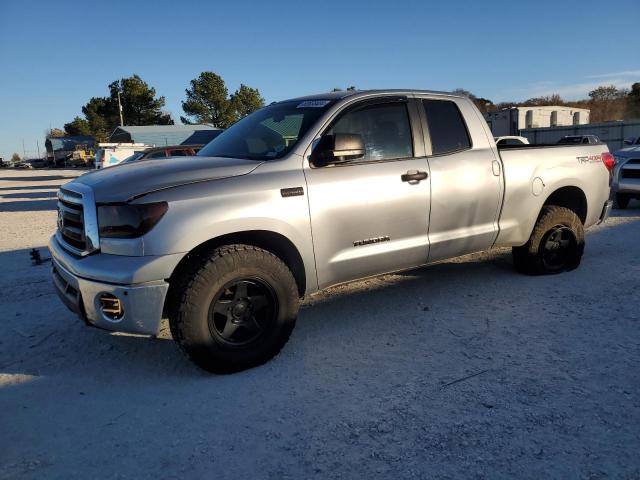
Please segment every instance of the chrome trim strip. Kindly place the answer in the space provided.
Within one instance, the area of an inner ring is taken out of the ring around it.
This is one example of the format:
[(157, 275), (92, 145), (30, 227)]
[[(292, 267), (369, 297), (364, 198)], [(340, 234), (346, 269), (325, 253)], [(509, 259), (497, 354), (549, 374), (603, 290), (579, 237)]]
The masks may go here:
[[(85, 256), (99, 249), (100, 246), (96, 204), (93, 190), (88, 186), (81, 183), (71, 182), (63, 186), (58, 192), (58, 198), (70, 203), (81, 205), (83, 210), (84, 230), (86, 241), (86, 250), (82, 251), (66, 243), (62, 238), (60, 232), (56, 232), (56, 237), (63, 246), (73, 253), (80, 256)], [(78, 194), (82, 198), (77, 198), (69, 194), (65, 193), (65, 190)]]

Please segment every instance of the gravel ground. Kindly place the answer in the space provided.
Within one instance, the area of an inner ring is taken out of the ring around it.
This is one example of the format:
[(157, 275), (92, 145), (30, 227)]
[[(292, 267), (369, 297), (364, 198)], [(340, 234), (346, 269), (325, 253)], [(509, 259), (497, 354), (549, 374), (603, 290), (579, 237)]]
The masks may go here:
[(305, 302), (291, 340), (278, 357), (262, 367), (230, 376), (211, 376), (194, 367), (167, 338), (154, 339), (109, 333), (86, 327), (60, 303), (50, 283), (48, 266), (31, 267), (27, 249), (44, 246), (55, 225), (55, 190), (79, 172), (59, 171), (0, 171), (0, 478), (242, 478), (263, 479), (338, 478), (639, 479), (640, 467), (640, 202), (613, 216), (607, 224), (589, 229), (583, 266), (573, 272), (542, 278), (521, 276), (512, 271), (509, 250), (495, 250), (408, 272), (355, 283), (312, 296)]

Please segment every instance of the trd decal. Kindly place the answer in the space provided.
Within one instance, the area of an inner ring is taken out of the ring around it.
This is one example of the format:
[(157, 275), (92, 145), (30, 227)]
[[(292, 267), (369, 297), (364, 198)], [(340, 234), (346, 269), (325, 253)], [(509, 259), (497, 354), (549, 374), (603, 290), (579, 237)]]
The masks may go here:
[(580, 163), (584, 164), (585, 163), (597, 163), (602, 161), (602, 155), (598, 154), (599, 155), (581, 156), (576, 157), (579, 162)]

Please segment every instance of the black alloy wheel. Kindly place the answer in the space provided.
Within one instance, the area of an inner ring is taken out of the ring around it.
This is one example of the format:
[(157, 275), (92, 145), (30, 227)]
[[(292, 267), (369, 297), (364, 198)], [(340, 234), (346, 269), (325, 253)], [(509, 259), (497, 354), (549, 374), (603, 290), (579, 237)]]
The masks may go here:
[(565, 269), (568, 265), (573, 263), (577, 254), (577, 241), (574, 233), (569, 227), (562, 225), (556, 225), (546, 233), (541, 242), (542, 252), (542, 261), (545, 268), (549, 271), (557, 271)]
[(278, 305), (277, 298), (272, 287), (265, 281), (258, 278), (235, 279), (225, 285), (215, 296), (209, 308), (208, 323), (211, 334), (219, 342), (230, 347), (243, 347), (259, 339), (271, 327), (278, 315)]

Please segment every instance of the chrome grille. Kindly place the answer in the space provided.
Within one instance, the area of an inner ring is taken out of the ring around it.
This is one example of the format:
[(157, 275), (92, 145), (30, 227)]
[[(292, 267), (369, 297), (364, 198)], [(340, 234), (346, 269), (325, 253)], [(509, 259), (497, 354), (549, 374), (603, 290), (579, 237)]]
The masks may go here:
[(66, 249), (78, 255), (86, 255), (98, 249), (98, 237), (95, 204), (92, 190), (86, 185), (73, 183), (60, 189), (58, 193), (58, 205), (57, 238)]
[(77, 249), (82, 251), (86, 250), (87, 245), (84, 229), (84, 222), (83, 205), (59, 199), (58, 204), (58, 228), (61, 235), (65, 242)]
[(631, 159), (622, 165), (621, 176), (622, 178), (631, 179), (640, 179), (640, 159)]

